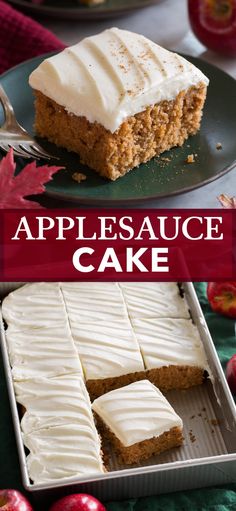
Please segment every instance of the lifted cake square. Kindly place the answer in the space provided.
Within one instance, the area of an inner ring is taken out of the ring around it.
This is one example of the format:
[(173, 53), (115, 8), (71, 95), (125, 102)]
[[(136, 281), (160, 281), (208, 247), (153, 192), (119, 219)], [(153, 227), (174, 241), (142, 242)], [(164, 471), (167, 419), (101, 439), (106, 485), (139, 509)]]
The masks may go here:
[(96, 399), (92, 404), (92, 408), (96, 415), (101, 433), (102, 437), (109, 440), (119, 458), (126, 464), (130, 464), (137, 463), (145, 459), (174, 447), (181, 446), (183, 439), (182, 434), (183, 424), (181, 419), (176, 413), (170, 404), (160, 391), (160, 390), (147, 380), (142, 380), (112, 391)]

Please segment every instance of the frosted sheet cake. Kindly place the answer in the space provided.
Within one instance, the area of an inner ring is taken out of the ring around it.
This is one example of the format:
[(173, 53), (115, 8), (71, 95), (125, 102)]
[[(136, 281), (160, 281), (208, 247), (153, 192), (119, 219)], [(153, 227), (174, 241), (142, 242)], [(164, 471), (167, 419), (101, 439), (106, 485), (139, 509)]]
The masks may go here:
[[(45, 294), (43, 290), (43, 284), (26, 286), (10, 294), (3, 302), (3, 316), (10, 325), (6, 332), (13, 375), (15, 380), (33, 377), (31, 370), (40, 376), (54, 376), (75, 371), (83, 374), (92, 400), (104, 393), (119, 387), (147, 377), (152, 381), (155, 373), (155, 383), (159, 382), (160, 389), (167, 390), (173, 388), (186, 388), (202, 381), (207, 364), (204, 353), (199, 357), (200, 350), (192, 350), (195, 345), (201, 345), (199, 334), (192, 325), (186, 301), (181, 295), (176, 283), (65, 283), (57, 284), (45, 284)], [(64, 326), (55, 327), (55, 313), (50, 324), (48, 302), (45, 306), (46, 330), (43, 326), (43, 309), (35, 306), (43, 295), (45, 300), (49, 293), (53, 303), (53, 310)], [(173, 363), (173, 356), (165, 357), (167, 346), (166, 338), (162, 339), (160, 330), (161, 322), (157, 319), (165, 319), (168, 342), (178, 349), (178, 355)], [(145, 342), (147, 352), (148, 345), (156, 343), (157, 351), (151, 365), (147, 354), (144, 349)], [(191, 346), (193, 356), (190, 364), (186, 358), (186, 342)], [(39, 346), (45, 347), (45, 374), (43, 374), (43, 362), (44, 356)], [(24, 312), (20, 312), (23, 302), (25, 298)], [(52, 363), (55, 356), (58, 361), (57, 366)], [(157, 328), (151, 336), (152, 325)], [(175, 336), (178, 341), (176, 345), (172, 343)], [(27, 349), (32, 343), (32, 350)]]
[(56, 55), (46, 59), (30, 74), (29, 83), (35, 94), (35, 128), (37, 135), (44, 137), (57, 145), (79, 154), (81, 162), (87, 165), (104, 177), (114, 180), (124, 175), (131, 169), (159, 154), (175, 146), (181, 146), (188, 137), (199, 130), (208, 82), (202, 72), (184, 58), (161, 47), (141, 35), (116, 28), (111, 28), (97, 35), (87, 38)]
[[(93, 421), (90, 401), (115, 389), (121, 389), (144, 379), (159, 385), (160, 389), (185, 388), (201, 383), (208, 366), (198, 333), (192, 323), (185, 299), (179, 291), (177, 284), (141, 283), (42, 283), (26, 285), (11, 293), (3, 302), (2, 311), (7, 325), (6, 336), (16, 396), (20, 409), (23, 440), (30, 452), (27, 458), (27, 464), (30, 477), (35, 484), (84, 474), (103, 473), (104, 469), (99, 438)], [(180, 434), (172, 436), (172, 432), (165, 438), (169, 447), (180, 438)], [(155, 453), (160, 447), (160, 442), (155, 442)], [(141, 454), (146, 456), (149, 449)]]

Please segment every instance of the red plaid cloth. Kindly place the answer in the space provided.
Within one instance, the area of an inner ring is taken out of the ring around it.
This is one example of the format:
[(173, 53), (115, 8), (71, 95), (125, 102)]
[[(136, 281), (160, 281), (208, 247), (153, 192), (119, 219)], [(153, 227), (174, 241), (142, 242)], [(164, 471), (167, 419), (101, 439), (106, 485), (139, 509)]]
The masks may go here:
[(24, 15), (13, 8), (8, 4), (1, 0), (0, 1), (0, 73), (17, 64), (25, 60), (44, 53), (55, 50), (60, 50), (64, 48), (63, 43), (55, 36), (51, 32), (44, 28), (38, 23), (29, 17)]

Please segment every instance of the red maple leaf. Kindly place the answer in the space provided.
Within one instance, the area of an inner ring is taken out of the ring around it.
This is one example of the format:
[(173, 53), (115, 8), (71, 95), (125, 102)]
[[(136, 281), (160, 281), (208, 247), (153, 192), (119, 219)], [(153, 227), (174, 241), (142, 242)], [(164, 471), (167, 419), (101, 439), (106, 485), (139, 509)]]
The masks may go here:
[(44, 184), (52, 179), (52, 175), (64, 167), (50, 166), (44, 165), (37, 167), (35, 161), (26, 165), (17, 176), (14, 175), (16, 166), (13, 155), (13, 151), (11, 148), (10, 150), (0, 163), (0, 209), (13, 208), (41, 208), (43, 207), (36, 202), (23, 198), (27, 196), (41, 193), (45, 191)]

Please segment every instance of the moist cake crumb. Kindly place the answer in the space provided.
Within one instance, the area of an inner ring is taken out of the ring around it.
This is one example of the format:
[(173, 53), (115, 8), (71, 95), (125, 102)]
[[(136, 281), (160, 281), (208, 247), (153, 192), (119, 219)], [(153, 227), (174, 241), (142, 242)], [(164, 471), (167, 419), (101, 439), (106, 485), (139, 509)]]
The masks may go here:
[(72, 179), (77, 182), (79, 183), (86, 180), (87, 178), (88, 177), (84, 174), (80, 172), (76, 172), (72, 174)]
[(146, 163), (154, 157), (176, 146), (181, 146), (190, 135), (196, 134), (199, 129), (206, 95), (206, 86), (204, 82), (179, 93), (174, 100), (161, 102), (147, 108), (143, 111), (130, 117), (112, 134), (100, 124), (89, 122), (86, 118), (70, 114), (62, 107), (39, 91), (35, 91), (35, 129), (38, 136), (46, 138), (58, 146), (80, 154), (80, 162), (95, 170), (102, 176), (114, 181), (142, 163)]
[(186, 163), (190, 164), (195, 162), (195, 156), (194, 154), (190, 154), (187, 156)]
[(163, 157), (162, 156), (161, 161), (166, 162), (170, 162), (171, 160), (171, 158), (167, 157)]
[(196, 441), (196, 438), (191, 429), (189, 432), (190, 441), (193, 443)]
[(211, 418), (210, 423), (215, 426), (219, 426), (219, 421), (220, 423), (219, 419), (212, 419)]

